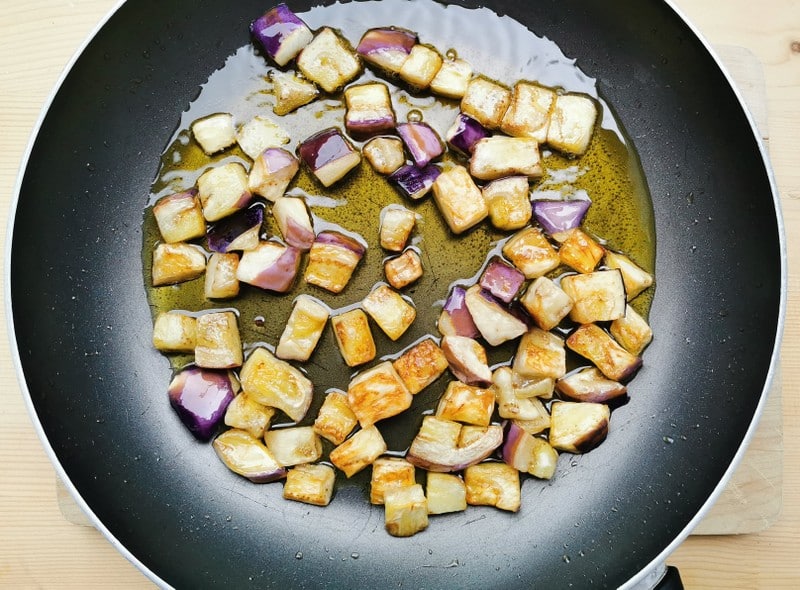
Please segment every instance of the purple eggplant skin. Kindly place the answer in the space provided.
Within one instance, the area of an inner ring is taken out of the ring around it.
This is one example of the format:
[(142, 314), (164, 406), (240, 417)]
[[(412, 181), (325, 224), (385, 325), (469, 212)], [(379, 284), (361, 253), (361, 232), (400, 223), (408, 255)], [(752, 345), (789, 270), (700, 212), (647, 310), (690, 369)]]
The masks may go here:
[(264, 211), (260, 204), (239, 211), (219, 221), (209, 228), (207, 232), (207, 241), (209, 250), (216, 252), (225, 253), (229, 251), (230, 247), (240, 235), (256, 227), (262, 227)]
[(350, 250), (358, 256), (363, 257), (366, 251), (366, 247), (354, 238), (350, 237), (338, 232), (332, 231), (324, 231), (317, 234), (315, 241), (324, 244), (328, 244), (338, 246)]
[(302, 48), (312, 40), (313, 34), (305, 23), (283, 3), (276, 6), (251, 23), (250, 32), (261, 45), (266, 53), (280, 66), (284, 66), (299, 53)]
[(168, 388), (170, 402), (182, 421), (197, 438), (204, 441), (209, 440), (214, 434), (218, 426), (223, 422), (226, 409), (236, 394), (235, 382), (230, 372), (226, 371), (204, 369), (196, 367), (190, 367), (175, 375)]
[(393, 74), (398, 73), (417, 41), (417, 34), (404, 29), (392, 27), (370, 29), (363, 35), (356, 49), (357, 53), (370, 63)]
[(354, 150), (344, 137), (339, 129), (332, 127), (323, 130), (311, 136), (302, 142), (298, 148), (298, 153), (301, 158), (309, 167), (313, 172)]
[(580, 226), (587, 211), (591, 204), (590, 200), (568, 200), (564, 201), (534, 200), (532, 204), (534, 216), (545, 231), (551, 235), (569, 230)]
[(514, 299), (521, 288), (525, 280), (525, 276), (518, 270), (498, 258), (494, 258), (489, 262), (480, 279), (480, 286), (497, 299), (507, 304)]
[(390, 182), (405, 196), (413, 200), (420, 199), (429, 193), (435, 180), (441, 173), (441, 169), (430, 163), (422, 169), (410, 164), (401, 167), (388, 177)]
[(476, 120), (463, 113), (459, 113), (455, 121), (446, 134), (447, 143), (455, 150), (469, 156), (472, 152), (475, 144), (482, 139), (491, 136), (491, 132), (482, 125)]
[(444, 151), (444, 147), (440, 138), (436, 131), (426, 123), (420, 122), (399, 123), (396, 127), (397, 132), (400, 136), (407, 148), (417, 168), (424, 168), (433, 160), (441, 156)]
[[(465, 303), (465, 298), (466, 290), (460, 286), (455, 286), (450, 293), (444, 305), (440, 321), (440, 331), (446, 335), (452, 335), (463, 336), (469, 338), (477, 338), (480, 334)], [(442, 326), (442, 318), (446, 318), (448, 326)]]

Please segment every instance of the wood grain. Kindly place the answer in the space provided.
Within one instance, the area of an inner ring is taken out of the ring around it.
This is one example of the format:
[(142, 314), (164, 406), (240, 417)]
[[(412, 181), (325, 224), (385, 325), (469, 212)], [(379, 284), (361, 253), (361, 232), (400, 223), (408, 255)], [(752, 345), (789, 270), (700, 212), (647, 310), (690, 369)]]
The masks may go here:
[[(0, 588), (145, 588), (153, 585), (92, 528), (76, 526), (63, 517), (59, 509), (54, 472), (31, 425), (8, 354), (6, 326), (0, 326), (0, 380), (4, 408), (0, 418)], [(763, 66), (771, 156), (783, 204), (790, 267), (789, 303), (782, 357), (783, 398), (783, 440), (795, 441), (800, 434), (800, 405), (795, 386), (800, 376), (800, 309), (797, 304), (800, 290), (796, 264), (800, 246), (800, 171), (796, 159), (800, 141), (800, 4), (795, 0), (766, 0), (757, 4), (743, 0), (677, 0), (677, 4), (713, 43), (747, 48)], [(111, 0), (31, 0), (5, 4), (0, 19), (0, 183), (0, 227), (5, 228), (17, 171), (39, 111), (72, 54), (115, 2)], [(669, 561), (679, 567), (688, 588), (800, 588), (800, 571), (794, 557), (800, 534), (800, 453), (789, 441), (783, 459), (783, 510), (773, 525), (756, 535), (690, 536)], [(766, 441), (764, 449), (769, 453), (772, 443)]]

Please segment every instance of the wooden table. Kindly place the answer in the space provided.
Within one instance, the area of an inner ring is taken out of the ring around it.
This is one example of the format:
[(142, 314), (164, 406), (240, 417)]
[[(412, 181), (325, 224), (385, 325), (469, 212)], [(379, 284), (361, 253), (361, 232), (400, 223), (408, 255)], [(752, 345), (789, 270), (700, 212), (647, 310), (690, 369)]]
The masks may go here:
[[(797, 154), (800, 150), (800, 2), (796, 0), (675, 0), (678, 5), (714, 45), (743, 48), (763, 66), (770, 151), (783, 206), (790, 262), (789, 303), (782, 355), (782, 403), (784, 451), (782, 482), (782, 514), (765, 531), (744, 535), (691, 536), (669, 560), (678, 567), (688, 588), (800, 588), (800, 570), (795, 553), (800, 539), (800, 450), (792, 444), (800, 435), (800, 402), (795, 385), (800, 378), (799, 311), (800, 286), (796, 266), (800, 245), (800, 168)], [(56, 476), (34, 431), (17, 384), (8, 349), (5, 324), (0, 325), (0, 383), (3, 410), (0, 414), (0, 588), (147, 587), (151, 584), (94, 529), (69, 522), (58, 506)], [(24, 149), (41, 108), (71, 55), (114, 4), (116, 0), (27, 0), (23, 2), (5, 2), (0, 17), (0, 229), (5, 236), (10, 201)], [(771, 493), (780, 502), (779, 489)], [(775, 418), (780, 432), (780, 413)], [(781, 481), (766, 476), (763, 481)], [(757, 462), (748, 468), (758, 470)]]

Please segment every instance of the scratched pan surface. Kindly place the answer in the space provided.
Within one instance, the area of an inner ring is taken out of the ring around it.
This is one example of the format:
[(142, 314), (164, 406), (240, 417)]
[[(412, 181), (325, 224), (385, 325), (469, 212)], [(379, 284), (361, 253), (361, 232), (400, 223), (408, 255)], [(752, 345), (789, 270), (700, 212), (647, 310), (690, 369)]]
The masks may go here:
[[(255, 486), (226, 471), (208, 446), (194, 442), (165, 401), (170, 365), (150, 346), (151, 317), (142, 276), (142, 211), (162, 153), (183, 112), (212, 72), (249, 40), (246, 24), (268, 6), (251, 0), (231, 2), (130, 0), (111, 16), (75, 63), (50, 106), (27, 162), (13, 224), (8, 292), (21, 371), (43, 437), (60, 469), (110, 539), (157, 583), (179, 587), (459, 587), (616, 587), (634, 578), (678, 540), (723, 479), (759, 411), (781, 327), (783, 292), (782, 238), (771, 179), (750, 124), (733, 89), (703, 45), (668, 5), (658, 1), (491, 3), (485, 5), (552, 40), (592, 78), (634, 142), (652, 195), (657, 240), (656, 267), (658, 286), (649, 318), (656, 336), (635, 383), (636, 398), (615, 410), (607, 442), (575, 462), (562, 456), (558, 476), (547, 485), (525, 485), (522, 511), (515, 515), (486, 508), (436, 518), (426, 532), (409, 539), (393, 539), (383, 531), (383, 510), (369, 507), (359, 485), (343, 486), (327, 509), (282, 501), (279, 486)], [(295, 2), (293, 10), (309, 10), (310, 3)], [(413, 12), (419, 5), (409, 1), (400, 10)], [(481, 47), (480, 35), (463, 41)], [(363, 29), (393, 22), (364, 22)]]

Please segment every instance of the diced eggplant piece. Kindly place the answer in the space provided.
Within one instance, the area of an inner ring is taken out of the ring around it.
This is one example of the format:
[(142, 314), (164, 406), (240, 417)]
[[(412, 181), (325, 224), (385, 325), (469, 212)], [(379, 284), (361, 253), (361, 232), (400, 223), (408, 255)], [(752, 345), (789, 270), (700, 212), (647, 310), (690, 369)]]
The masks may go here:
[(465, 303), (475, 324), (481, 335), (490, 346), (497, 346), (505, 342), (519, 337), (527, 331), (527, 325), (511, 313), (490, 294), (482, 289), (480, 285), (476, 285), (467, 289), (465, 296)]
[(340, 445), (353, 430), (359, 422), (350, 407), (345, 393), (334, 389), (326, 395), (313, 426), (316, 433), (325, 438), (335, 445)]
[(152, 339), (154, 347), (161, 352), (172, 353), (193, 353), (196, 342), (196, 318), (191, 316), (173, 311), (159, 313), (155, 320)]
[(413, 48), (417, 43), (417, 34), (398, 27), (372, 28), (364, 33), (356, 49), (358, 54), (369, 63), (391, 74), (398, 74)]
[(250, 203), (252, 196), (249, 190), (247, 173), (242, 165), (236, 161), (211, 168), (203, 173), (197, 180), (198, 194), (206, 221), (216, 221), (246, 207)]
[(284, 66), (298, 55), (313, 39), (313, 34), (307, 25), (282, 2), (251, 23), (250, 32), (260, 44), (269, 57), (280, 66)]
[(529, 399), (540, 413), (536, 418), (529, 419), (525, 420), (521, 419), (512, 419), (515, 424), (530, 434), (535, 435), (543, 432), (550, 428), (550, 415), (547, 409), (539, 398), (529, 398)]
[(400, 78), (416, 90), (423, 90), (429, 86), (431, 82), (439, 71), (443, 63), (443, 59), (437, 50), (431, 46), (420, 44), (416, 44), (411, 50), (407, 58), (404, 62), (399, 72)]
[(230, 402), (225, 413), (224, 421), (225, 425), (246, 431), (256, 438), (262, 438), (265, 432), (269, 426), (276, 412), (274, 408), (269, 407), (259, 404), (252, 400), (246, 392), (241, 392)]
[(568, 237), (561, 244), (559, 251), (559, 255), (562, 263), (572, 268), (580, 273), (590, 273), (594, 271), (597, 265), (604, 256), (605, 249), (594, 239), (579, 228), (575, 228), (569, 231)]
[(394, 487), (387, 490), (384, 497), (385, 511), (385, 528), (390, 535), (397, 537), (409, 537), (427, 528), (428, 524), (428, 507), (422, 486), (418, 484), (404, 487)]
[(471, 466), (466, 469), (464, 474), (467, 505), (485, 505), (512, 512), (517, 512), (521, 504), (521, 486), (518, 470), (504, 463), (498, 462), (487, 462)]
[(168, 388), (168, 395), (171, 404), (181, 420), (198, 439), (209, 440), (223, 420), (227, 408), (238, 390), (235, 378), (231, 372), (205, 369), (197, 367), (190, 367), (179, 372), (171, 381)]
[(399, 487), (405, 487), (416, 484), (415, 475), (415, 466), (404, 459), (396, 457), (380, 457), (373, 462), (370, 486), (370, 503), (377, 505), (383, 505), (385, 492), (390, 488)]
[(248, 186), (250, 191), (263, 197), (269, 201), (274, 201), (283, 196), (287, 188), (299, 170), (299, 162), (295, 156), (281, 148), (268, 148), (255, 159), (249, 175)]
[(263, 207), (259, 205), (246, 208), (236, 212), (218, 221), (208, 230), (207, 239), (209, 249), (213, 252), (227, 253), (233, 251), (240, 251), (253, 249), (258, 245), (263, 221)]
[(345, 127), (350, 135), (357, 138), (365, 138), (385, 132), (392, 131), (395, 127), (396, 121), (388, 88), (385, 84), (378, 82), (372, 82), (348, 87), (344, 92), (346, 109), (345, 116)]
[(239, 293), (239, 281), (236, 276), (239, 260), (238, 254), (232, 253), (224, 253), (214, 252), (208, 260), (205, 278), (204, 291), (205, 298), (210, 299), (226, 299), (236, 297)]
[(458, 439), (458, 446), (463, 447), (468, 446), (476, 442), (486, 435), (488, 426), (480, 426), (467, 424), (463, 424)]
[(325, 27), (319, 31), (311, 42), (302, 50), (297, 58), (297, 67), (306, 78), (320, 86), (325, 92), (333, 93), (355, 78), (361, 72), (361, 63), (359, 57), (352, 49), (346, 40), (330, 28)]
[(575, 94), (564, 94), (556, 96), (550, 119), (550, 123), (547, 133), (547, 143), (555, 149), (570, 155), (580, 156), (586, 152), (593, 134), (597, 115), (597, 108), (593, 100), (587, 96)]
[(329, 128), (315, 134), (303, 141), (298, 148), (299, 156), (308, 166), (319, 181), (327, 188), (342, 178), (359, 164), (361, 160), (360, 154), (337, 128)]
[(438, 72), (430, 83), (429, 87), (432, 92), (438, 95), (457, 100), (463, 98), (473, 74), (473, 69), (470, 63), (460, 58), (447, 59), (442, 63)]
[(566, 397), (576, 401), (587, 402), (604, 403), (614, 398), (624, 395), (627, 391), (626, 386), (616, 381), (607, 378), (595, 367), (590, 367), (568, 375), (560, 379), (556, 383), (557, 390)]
[(503, 433), (499, 425), (492, 424), (485, 428), (480, 436), (463, 446), (459, 446), (462, 424), (430, 415), (425, 415), (421, 427), (411, 444), (406, 459), (414, 465), (432, 472), (451, 472), (460, 471), (485, 459), (502, 443)]
[(238, 280), (266, 290), (282, 293), (286, 292), (292, 288), (300, 263), (301, 254), (298, 249), (271, 241), (261, 242), (256, 248), (243, 252), (237, 268), (237, 275)]
[(236, 314), (230, 311), (205, 313), (197, 317), (196, 328), (195, 362), (199, 367), (214, 369), (227, 369), (241, 366), (243, 359), (242, 346)]
[(502, 248), (503, 255), (529, 279), (534, 279), (544, 275), (558, 267), (561, 262), (557, 252), (538, 228), (534, 227), (528, 227), (513, 235)]
[(556, 450), (545, 440), (532, 435), (513, 422), (507, 427), (502, 453), (503, 461), (507, 464), (521, 472), (530, 474), (541, 479), (550, 479), (554, 475), (558, 457)]
[(320, 287), (334, 293), (339, 293), (345, 288), (358, 264), (366, 252), (366, 247), (355, 239), (335, 231), (326, 231), (319, 233), (309, 253), (309, 262), (305, 272), (305, 282)]
[(468, 84), (460, 105), (461, 111), (476, 120), (488, 129), (498, 129), (511, 102), (511, 91), (506, 87), (483, 76), (479, 75), (472, 78)]
[(174, 243), (186, 241), (203, 236), (206, 232), (202, 208), (195, 189), (178, 193), (161, 198), (153, 207), (153, 214), (163, 241), (167, 243)]
[(332, 467), (322, 464), (303, 464), (295, 467), (287, 473), (282, 495), (286, 499), (319, 506), (326, 506), (331, 502), (335, 480), (335, 472)]
[(448, 362), (442, 350), (432, 339), (428, 338), (420, 342), (409, 349), (393, 362), (393, 366), (412, 395), (417, 394), (440, 377), (448, 367)]
[(384, 264), (384, 271), (386, 278), (390, 285), (396, 289), (402, 289), (419, 279), (423, 274), (423, 268), (419, 254), (414, 249), (408, 249), (399, 256), (387, 260)]
[(585, 274), (569, 275), (562, 278), (560, 285), (573, 301), (573, 306), (570, 312), (570, 318), (575, 322), (581, 324), (614, 320), (624, 316), (626, 305), (626, 300), (623, 280), (620, 271), (614, 269), (597, 271)]
[(530, 398), (551, 399), (555, 388), (555, 379), (548, 377), (527, 378), (515, 373), (513, 377), (514, 394), (519, 398)]
[(483, 386), (489, 385), (492, 380), (492, 373), (488, 366), (486, 352), (482, 346), (475, 340), (467, 337), (459, 336), (443, 336), (441, 343), (441, 348), (448, 362), (450, 369), (459, 380), (470, 385)]
[(395, 172), (405, 164), (406, 158), (404, 151), (402, 140), (396, 137), (375, 137), (366, 142), (362, 148), (362, 154), (377, 172), (384, 175), (389, 175)]
[(369, 325), (368, 318), (362, 309), (354, 309), (331, 318), (331, 323), (337, 344), (344, 361), (351, 368), (369, 362), (376, 357), (376, 348)]
[(561, 338), (550, 332), (533, 327), (521, 338), (513, 364), (513, 371), (524, 377), (533, 379), (542, 378), (558, 379), (566, 374), (566, 352), (564, 342)]
[(441, 173), (433, 184), (434, 199), (447, 224), (453, 233), (460, 234), (481, 222), (488, 214), (488, 209), (481, 192), (465, 167), (457, 165)]
[(443, 154), (444, 150), (444, 146), (437, 132), (429, 125), (423, 122), (409, 122), (396, 125), (397, 132), (408, 150), (414, 163), (417, 168), (424, 169), (430, 162)]
[(501, 125), (501, 130), (511, 136), (518, 137), (529, 137), (535, 139), (539, 144), (546, 142), (550, 122), (551, 112), (557, 95), (553, 89), (529, 82), (519, 81), (515, 85), (512, 91), (511, 103), (503, 118)]
[(519, 301), (531, 316), (538, 327), (546, 331), (552, 330), (568, 315), (573, 305), (571, 297), (567, 294), (554, 282), (546, 277), (539, 277), (530, 285)]
[(330, 315), (328, 308), (308, 295), (301, 295), (294, 301), (294, 306), (277, 345), (275, 353), (277, 357), (287, 360), (307, 361), (310, 357), (317, 345)]
[(362, 428), (366, 428), (381, 420), (397, 415), (410, 407), (413, 399), (406, 386), (389, 361), (385, 361), (355, 376), (351, 381), (348, 387), (348, 404), (357, 418)]
[(395, 205), (390, 205), (382, 211), (380, 230), (380, 241), (381, 247), (387, 250), (398, 252), (402, 251), (405, 247), (416, 222), (416, 217), (415, 213), (401, 206)]
[(461, 336), (469, 338), (477, 338), (480, 334), (465, 303), (465, 299), (466, 291), (463, 287), (455, 286), (450, 293), (445, 303), (437, 324), (439, 332), (444, 336)]
[(520, 271), (504, 262), (500, 258), (496, 257), (489, 262), (481, 276), (479, 283), (480, 287), (488, 292), (495, 298), (508, 304), (515, 298), (522, 286), (525, 280), (524, 276)]
[(234, 120), (232, 115), (228, 113), (216, 113), (197, 120), (191, 125), (192, 134), (203, 151), (208, 155), (212, 155), (225, 149), (231, 146), (236, 142), (235, 133)]
[(480, 426), (489, 426), (495, 405), (495, 396), (494, 391), (465, 384), (458, 381), (451, 381), (438, 403), (435, 415), (443, 419)]
[(270, 351), (262, 347), (257, 347), (250, 355), (245, 362), (241, 370), (240, 377), (242, 388), (255, 402), (281, 410), (291, 419), (296, 422), (302, 420), (310, 405), (313, 394), (313, 383), (308, 379), (297, 369), (288, 363), (275, 357)]
[(559, 401), (552, 404), (551, 411), (551, 426), (549, 434), (549, 442), (556, 449), (571, 453), (584, 453), (594, 448), (604, 441), (608, 432), (610, 416), (610, 408), (604, 404), (584, 402), (567, 402)]
[(611, 334), (621, 346), (634, 355), (640, 355), (651, 341), (653, 336), (652, 330), (644, 318), (640, 315), (629, 305), (627, 305), (625, 314), (623, 317), (613, 321), (609, 326), (609, 330)]
[(411, 325), (416, 317), (416, 309), (398, 293), (386, 285), (380, 285), (369, 293), (362, 302), (363, 308), (391, 340), (397, 340)]
[(606, 377), (614, 381), (627, 382), (638, 370), (642, 364), (642, 359), (625, 350), (609, 335), (601, 328), (595, 324), (586, 324), (581, 326), (568, 337), (566, 343), (571, 350), (593, 362)]
[(270, 72), (270, 78), (273, 84), (273, 93), (276, 101), (273, 107), (273, 111), (276, 115), (283, 116), (315, 100), (319, 94), (317, 87), (312, 83), (299, 77), (294, 72), (282, 72), (278, 70), (274, 70)]
[(498, 136), (483, 138), (474, 144), (470, 162), (470, 173), (476, 178), (483, 180), (493, 180), (508, 176), (521, 175), (531, 178), (539, 178), (543, 172), (539, 150), (539, 144), (533, 138)]
[(358, 431), (344, 442), (331, 451), (329, 458), (331, 462), (349, 478), (373, 463), (379, 457), (388, 450), (385, 442), (379, 430), (373, 425)]
[(298, 197), (281, 197), (275, 201), (272, 210), (273, 216), (286, 243), (300, 250), (309, 250), (313, 244), (316, 237), (311, 217), (304, 201)]
[(615, 252), (606, 251), (605, 256), (605, 265), (612, 269), (617, 269), (621, 272), (625, 288), (627, 301), (631, 300), (653, 284), (653, 276), (642, 269), (626, 256)]
[(274, 148), (278, 148), (283, 145), (287, 144), (290, 140), (290, 135), (276, 123), (267, 117), (263, 116), (255, 116), (245, 124), (241, 126), (237, 133), (237, 142), (244, 153), (254, 160), (267, 149)]
[(476, 143), (481, 140), (490, 136), (491, 132), (474, 119), (463, 113), (459, 113), (454, 122), (446, 134), (446, 142), (455, 150), (466, 155), (472, 154), (473, 149)]
[(427, 472), (426, 492), (428, 503), (428, 514), (441, 514), (464, 511), (467, 507), (466, 496), (466, 488), (463, 480), (459, 475), (447, 473)]
[(522, 397), (517, 395), (517, 390), (515, 386), (515, 373), (507, 367), (500, 367), (494, 371), (492, 387), (495, 393), (498, 413), (502, 418), (525, 422), (525, 428), (539, 432), (549, 426), (549, 416), (546, 409), (540, 400), (534, 397)]
[(487, 205), (491, 224), (498, 229), (507, 231), (520, 229), (526, 226), (532, 217), (532, 209), (529, 197), (529, 182), (526, 176), (512, 176), (505, 178), (494, 180), (483, 187), (482, 193)]
[(427, 195), (433, 186), (436, 180), (441, 175), (441, 169), (433, 164), (426, 165), (423, 169), (410, 164), (401, 167), (394, 172), (389, 177), (389, 181), (405, 196), (413, 200), (418, 200)]
[(206, 268), (206, 258), (203, 250), (196, 246), (184, 243), (162, 244), (157, 245), (154, 251), (152, 265), (152, 283), (154, 287), (178, 283), (194, 279), (202, 275)]
[(316, 462), (322, 456), (322, 446), (321, 441), (311, 426), (297, 426), (293, 427), (268, 430), (264, 435), (264, 441), (279, 463), (285, 466), (291, 466)]
[(556, 201), (550, 200), (534, 200), (532, 204), (533, 214), (546, 233), (557, 239), (562, 234), (580, 226), (585, 215), (592, 202), (584, 199)]
[(246, 431), (234, 428), (220, 434), (213, 442), (213, 448), (223, 463), (232, 471), (246, 478), (255, 483), (267, 483), (281, 479), (286, 476), (286, 469), (277, 462), (272, 454), (263, 443)]

